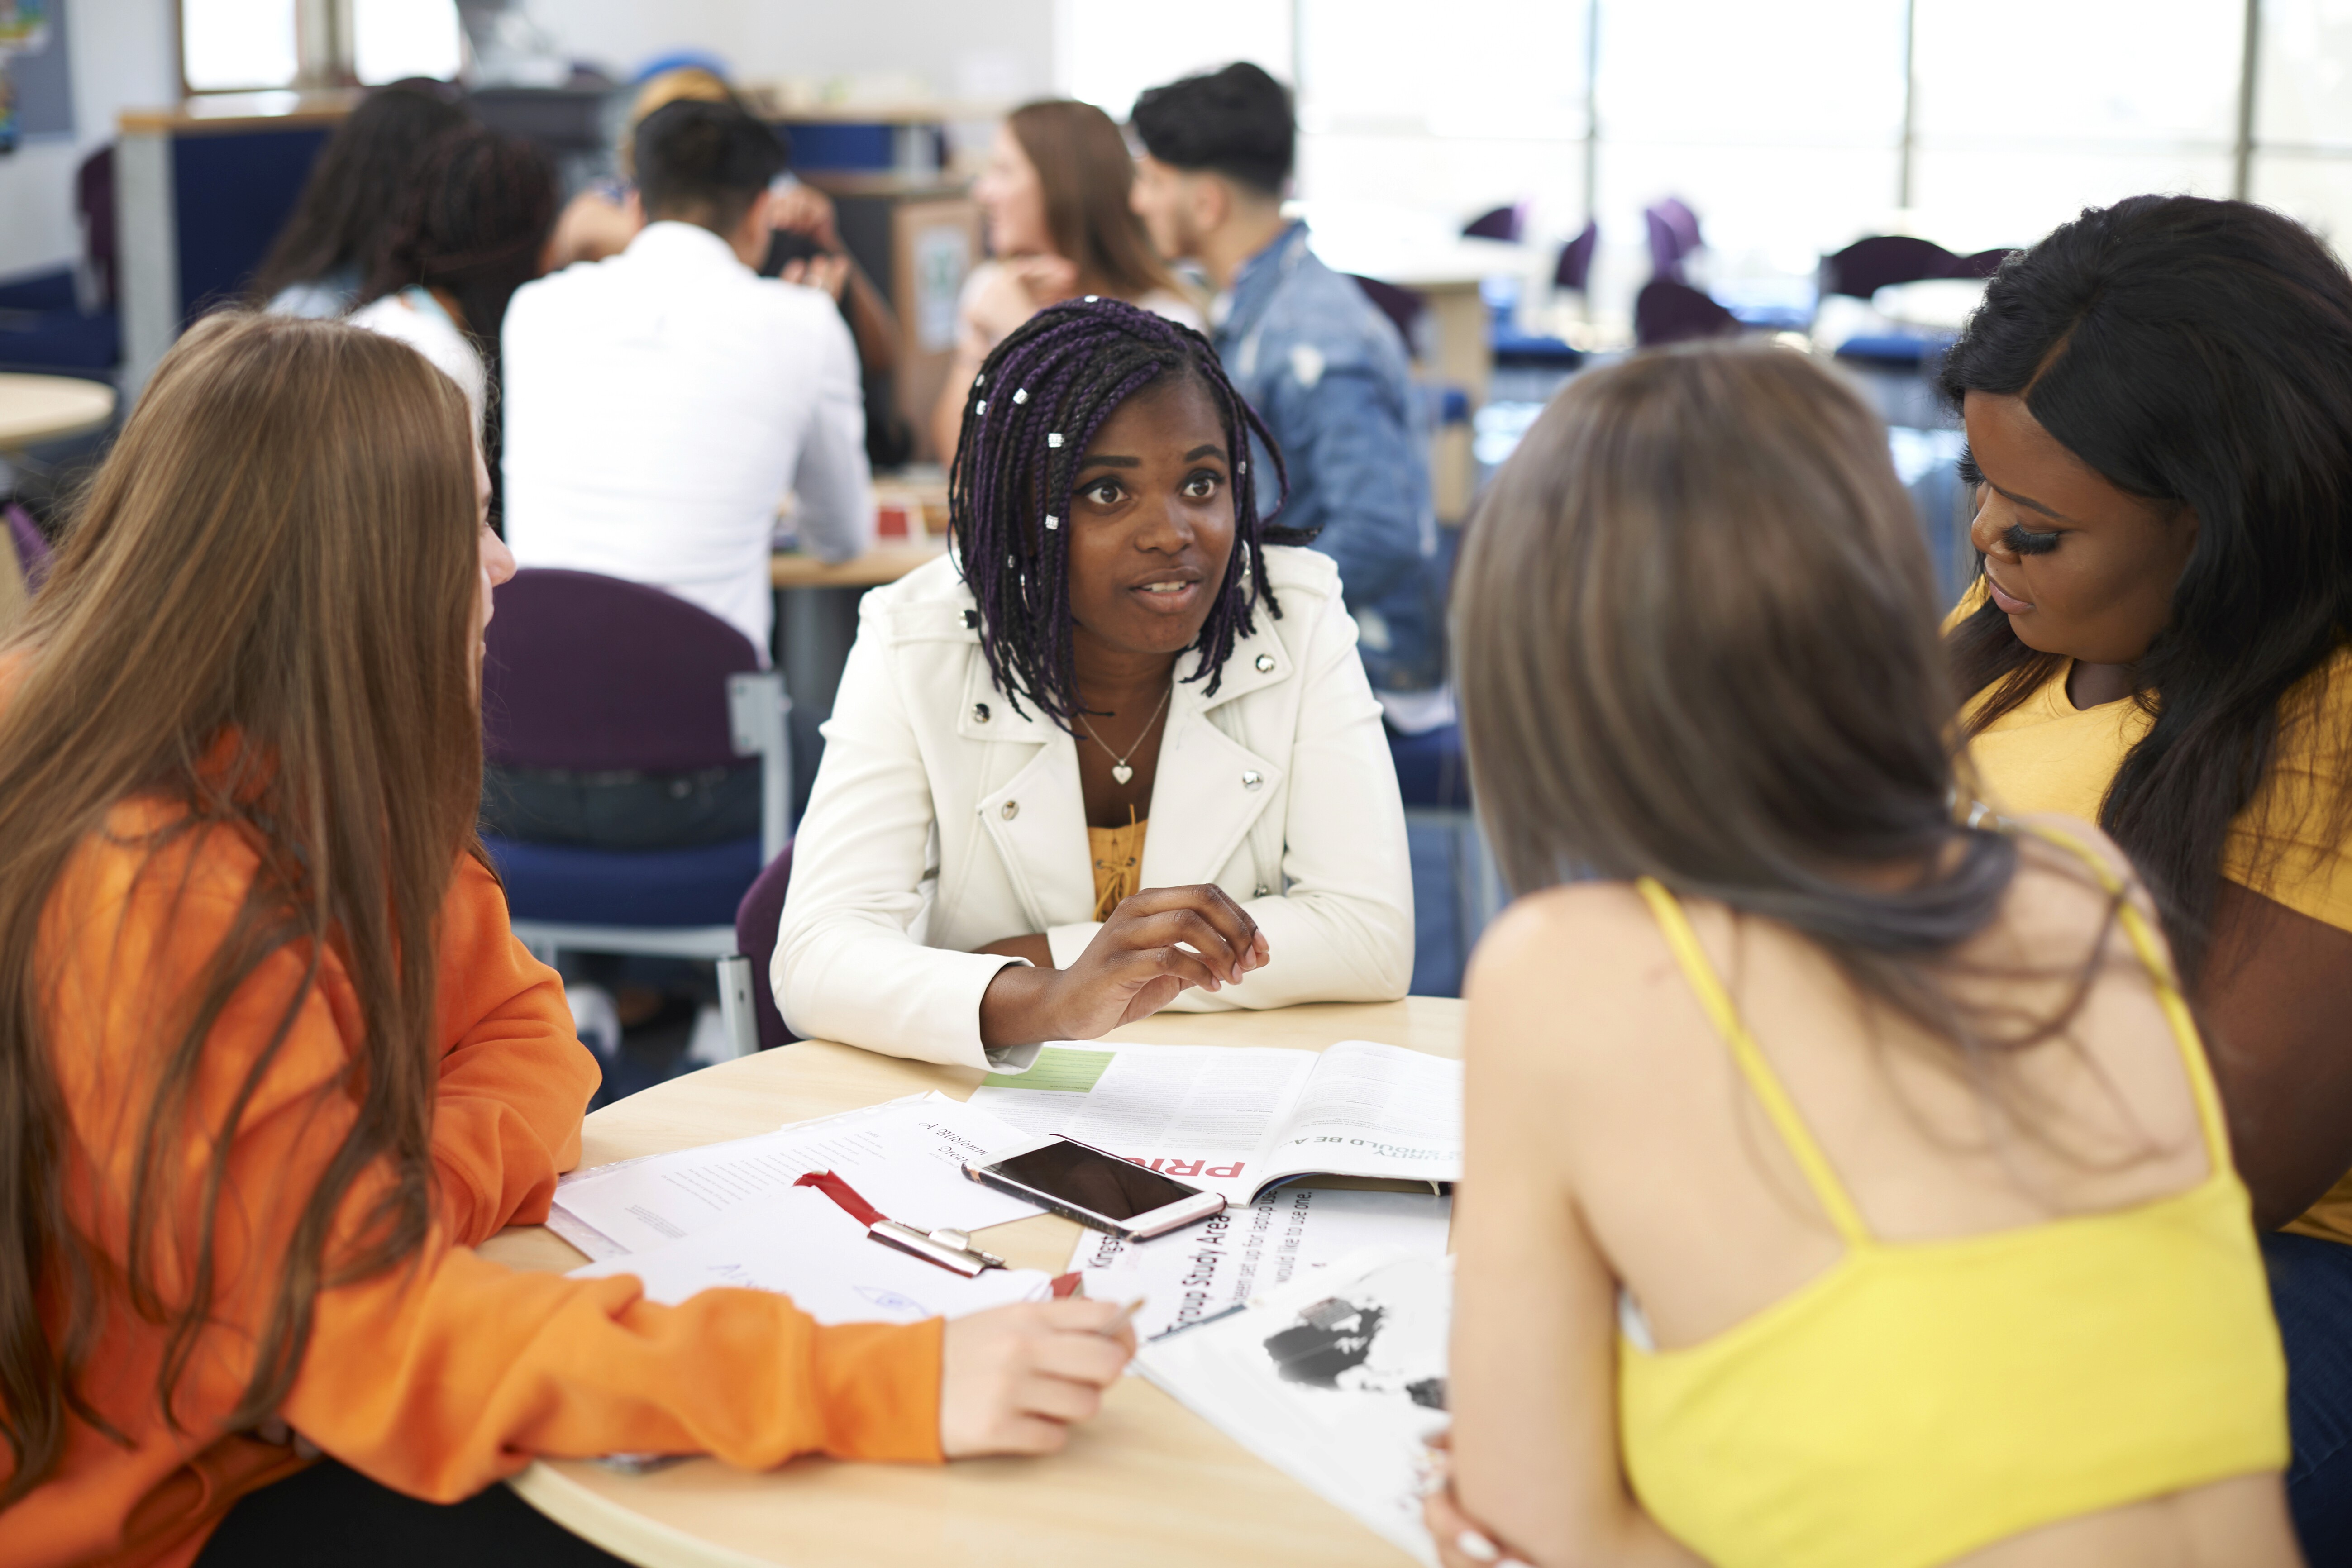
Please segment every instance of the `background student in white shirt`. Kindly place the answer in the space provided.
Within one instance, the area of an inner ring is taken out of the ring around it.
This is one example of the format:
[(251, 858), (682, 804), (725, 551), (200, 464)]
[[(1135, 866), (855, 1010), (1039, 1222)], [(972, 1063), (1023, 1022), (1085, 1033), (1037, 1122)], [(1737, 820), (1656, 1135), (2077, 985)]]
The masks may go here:
[[(779, 503), (790, 492), (802, 544), (827, 560), (847, 559), (871, 543), (874, 519), (856, 353), (834, 300), (823, 290), (756, 276), (771, 235), (769, 183), (784, 166), (785, 153), (771, 130), (733, 104), (681, 100), (656, 110), (638, 126), (634, 156), (647, 225), (617, 257), (570, 267), (520, 291), (506, 318), (506, 537), (520, 566), (583, 570), (662, 587), (728, 621), (766, 658), (773, 616), (768, 562)], [(486, 801), (492, 828), (513, 837), (624, 847), (678, 847), (757, 834), (760, 816), (755, 769), (702, 779), (547, 778), (498, 770)], [(598, 794), (632, 791), (626, 811)]]

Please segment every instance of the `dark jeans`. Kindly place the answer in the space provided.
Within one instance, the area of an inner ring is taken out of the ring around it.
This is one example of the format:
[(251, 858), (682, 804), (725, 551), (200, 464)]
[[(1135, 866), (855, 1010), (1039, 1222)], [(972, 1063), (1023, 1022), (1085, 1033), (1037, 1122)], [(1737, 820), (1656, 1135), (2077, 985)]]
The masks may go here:
[(445, 1505), (423, 1501), (392, 1490), (331, 1459), (247, 1495), (235, 1504), (197, 1556), (194, 1568), (627, 1568), (624, 1561), (572, 1535), (529, 1506), (503, 1484), (494, 1484), (464, 1501)]
[(2294, 1453), (2288, 1474), (2288, 1494), (2295, 1527), (2310, 1568), (2352, 1566), (2352, 1246), (2277, 1232), (2261, 1237), (2271, 1291), (2288, 1363), (2290, 1425)]
[(518, 840), (625, 850), (694, 847), (758, 836), (761, 830), (761, 769), (758, 762), (688, 773), (572, 773), (485, 766), (482, 826), (491, 834)]

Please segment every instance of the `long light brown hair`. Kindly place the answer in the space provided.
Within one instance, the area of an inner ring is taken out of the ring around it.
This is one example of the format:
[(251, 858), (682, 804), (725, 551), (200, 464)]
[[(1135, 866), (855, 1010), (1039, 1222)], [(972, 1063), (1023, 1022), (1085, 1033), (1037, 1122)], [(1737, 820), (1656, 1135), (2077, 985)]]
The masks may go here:
[(1647, 355), (1577, 379), (1547, 409), (1482, 500), (1465, 542), (1453, 605), (1465, 736), (1480, 813), (1506, 879), (1521, 893), (1583, 877), (1654, 878), (1670, 889), (1782, 922), (1822, 947), (1862, 993), (1957, 1048), (1952, 1062), (1999, 1099), (2008, 1091), (1987, 1069), (2000, 1055), (2063, 1034), (2095, 976), (2105, 931), (2087, 962), (2034, 974), (2069, 981), (2060, 1005), (2037, 1017), (1956, 995), (1957, 950), (1997, 919), (2019, 862), (2012, 837), (1966, 820), (1953, 751), (1957, 700), (1941, 646), (1929, 556), (1875, 417), (1850, 388), (1802, 356), (1779, 349), (1695, 347)]
[[(339, 1084), (356, 1111), (347, 1136), (303, 1200), (232, 1430), (266, 1419), (285, 1397), (304, 1356), (319, 1290), (393, 1268), (415, 1254), (430, 1223), (437, 917), (459, 857), (473, 842), (481, 751), (470, 647), (478, 557), (470, 418), (458, 390), (404, 343), (335, 324), (224, 314), (198, 323), (164, 358), (68, 529), (57, 570), (3, 656), (18, 679), (0, 715), (0, 1427), (15, 1460), (0, 1507), (36, 1486), (58, 1458), (70, 1414), (110, 1430), (77, 1391), (105, 1288), (167, 1332), (155, 1394), (165, 1415), (215, 1300), (213, 1243), (235, 1137), (331, 952), (348, 975), (363, 1022)], [(196, 984), (144, 1027), (152, 1089), (136, 1126), (126, 1257), (110, 1264), (72, 1222), (68, 1121), (52, 1055), (74, 1043), (51, 1037), (39, 951), (44, 912), (75, 849), (133, 797), (168, 802), (173, 823), (144, 839), (149, 877), (194, 836), (234, 833), (259, 862), (227, 935)], [(293, 952), (306, 976), (254, 1052), (221, 1126), (198, 1126), (194, 1090), (214, 1026), (241, 985), (272, 955)], [(338, 1207), (371, 1168), (390, 1178), (350, 1239), (328, 1247)], [(207, 1149), (194, 1194), (173, 1173), (190, 1147)], [(192, 1213), (195, 1234), (171, 1234)]]
[(1058, 254), (1077, 268), (1081, 287), (1137, 301), (1156, 290), (1182, 295), (1184, 288), (1152, 247), (1147, 231), (1129, 203), (1134, 174), (1133, 159), (1116, 124), (1097, 106), (1072, 100), (1046, 100), (1028, 103), (1011, 113), (1006, 123), (1039, 175), (1047, 231)]

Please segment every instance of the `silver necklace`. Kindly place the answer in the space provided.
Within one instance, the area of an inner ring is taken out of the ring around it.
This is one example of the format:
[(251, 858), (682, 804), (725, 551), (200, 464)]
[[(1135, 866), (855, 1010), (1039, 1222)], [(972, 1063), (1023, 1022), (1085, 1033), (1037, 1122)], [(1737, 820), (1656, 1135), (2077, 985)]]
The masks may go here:
[(1107, 752), (1114, 755), (1114, 763), (1110, 771), (1118, 784), (1124, 785), (1132, 778), (1134, 771), (1128, 761), (1150, 735), (1172, 695), (1172, 682), (1135, 741), (1124, 755), (1114, 752), (1095, 730), (1082, 710), (1078, 716), (1087, 731)]

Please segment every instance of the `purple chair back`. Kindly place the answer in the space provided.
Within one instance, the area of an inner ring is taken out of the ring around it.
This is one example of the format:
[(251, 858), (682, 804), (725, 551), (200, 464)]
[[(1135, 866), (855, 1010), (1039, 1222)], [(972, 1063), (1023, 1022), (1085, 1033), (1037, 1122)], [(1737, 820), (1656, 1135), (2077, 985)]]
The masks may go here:
[(30, 515), (21, 506), (12, 503), (5, 508), (7, 533), (28, 593), (38, 591), (47, 575), (51, 555), (51, 547)]
[(1739, 321), (1728, 310), (1702, 291), (1673, 279), (1653, 279), (1636, 295), (1634, 316), (1636, 347), (1646, 348), (1696, 339), (1736, 334), (1742, 330)]
[(754, 1016), (759, 1048), (767, 1051), (795, 1040), (783, 1020), (772, 989), (772, 966), (791, 873), (793, 847), (790, 842), (761, 872), (742, 898), (736, 913), (737, 952), (750, 960), (753, 973), (752, 987)]
[(1696, 216), (1679, 198), (1668, 197), (1643, 211), (1654, 277), (1679, 282), (1685, 280), (1684, 261), (1703, 245)]
[(1842, 294), (1867, 300), (1881, 288), (1922, 280), (1952, 277), (1962, 259), (1937, 243), (1909, 236), (1874, 236), (1860, 240), (1824, 258), (1822, 292)]
[(1521, 238), (1524, 227), (1524, 205), (1515, 205), (1493, 209), (1481, 215), (1464, 226), (1462, 233), (1465, 237), (1480, 237), (1516, 243)]
[(1414, 352), (1414, 328), (1425, 308), (1426, 300), (1416, 291), (1364, 276), (1349, 274), (1351, 279), (1367, 297), (1397, 328), (1409, 355)]
[(521, 571), (498, 591), (486, 640), (482, 704), (488, 760), (510, 766), (577, 771), (686, 772), (736, 763), (725, 677), (761, 668), (751, 640), (710, 613), (657, 588), (582, 572), (534, 568)]
[(116, 277), (117, 257), (114, 149), (110, 142), (89, 154), (77, 169), (75, 205), (84, 234), (84, 251), (98, 289), (97, 309), (113, 309), (117, 300)]
[(1596, 221), (1588, 221), (1582, 231), (1562, 247), (1554, 271), (1554, 283), (1557, 288), (1581, 293), (1586, 290), (1592, 261), (1597, 248), (1598, 229)]
[(1957, 259), (1950, 276), (1961, 278), (1990, 279), (2008, 258), (2016, 252), (2014, 247), (1998, 247), (1973, 253)]

